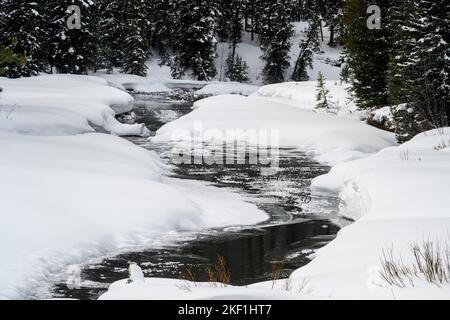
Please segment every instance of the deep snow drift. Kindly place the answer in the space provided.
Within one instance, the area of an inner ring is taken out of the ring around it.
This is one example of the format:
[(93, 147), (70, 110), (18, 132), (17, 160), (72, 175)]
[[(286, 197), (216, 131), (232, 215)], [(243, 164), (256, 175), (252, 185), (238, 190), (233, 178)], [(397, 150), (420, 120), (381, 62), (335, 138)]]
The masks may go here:
[(4, 131), (16, 132), (33, 135), (60, 135), (92, 132), (96, 128), (118, 135), (145, 135), (149, 133), (143, 125), (125, 125), (120, 123), (115, 119), (115, 115), (130, 111), (133, 106), (133, 98), (127, 93), (116, 88), (121, 86), (96, 77), (92, 77), (72, 75), (49, 75), (29, 78), (9, 79), (0, 77), (0, 87), (4, 88), (0, 103), (0, 128)]
[(388, 284), (380, 275), (383, 251), (392, 250), (395, 259), (401, 259), (405, 266), (412, 266), (415, 260), (411, 249), (412, 245), (429, 241), (442, 244), (439, 250), (447, 250), (443, 245), (449, 241), (450, 219), (450, 199), (447, 195), (450, 188), (450, 127), (421, 134), (403, 146), (387, 148), (376, 154), (367, 158), (338, 165), (328, 174), (315, 179), (313, 183), (313, 193), (337, 196), (341, 198), (340, 214), (356, 220), (353, 224), (341, 230), (336, 240), (318, 251), (311, 263), (293, 273), (289, 279), (255, 284), (244, 288), (227, 287), (219, 284), (194, 284), (177, 280), (148, 279), (146, 283), (126, 284), (125, 280), (114, 284), (101, 299), (157, 299), (155, 292), (162, 292), (163, 296), (184, 299), (378, 299), (448, 299), (450, 295), (450, 283), (428, 283), (420, 272), (411, 278), (412, 284), (407, 280), (404, 288)]
[(145, 134), (147, 129), (141, 125), (124, 125), (115, 120), (115, 115), (132, 110), (133, 99), (118, 83), (94, 77), (66, 75), (54, 75), (12, 80), (0, 78), (0, 84), (4, 89), (0, 102), (0, 201), (1, 205), (0, 246), (0, 298), (27, 298), (39, 288), (43, 287), (50, 276), (62, 272), (69, 264), (86, 262), (90, 257), (98, 257), (139, 246), (154, 245), (179, 232), (190, 232), (214, 227), (253, 224), (266, 220), (268, 215), (249, 203), (244, 198), (226, 190), (215, 189), (196, 182), (179, 181), (166, 178), (162, 175), (166, 169), (156, 154), (138, 147), (127, 141), (111, 135), (91, 132), (95, 129), (121, 135)]
[[(201, 125), (204, 131), (217, 130), (223, 132), (224, 137), (227, 130), (240, 129), (245, 130), (279, 130), (280, 144), (285, 147), (296, 147), (308, 152), (319, 161), (334, 164), (361, 158), (395, 144), (394, 135), (367, 125), (357, 119), (313, 112), (314, 107), (311, 103), (310, 92), (299, 90), (298, 96), (307, 96), (301, 101), (279, 98), (274, 100), (273, 96), (268, 98), (259, 96), (261, 92), (268, 91), (263, 87), (257, 95), (249, 97), (227, 95), (213, 97), (201, 100), (195, 103), (193, 112), (162, 127), (153, 139), (158, 142), (167, 141), (183, 144), (187, 142), (194, 136), (196, 128)], [(291, 84), (287, 83), (287, 88), (291, 88)], [(285, 89), (280, 84), (278, 88)]]
[(0, 228), (0, 298), (25, 298), (33, 286), (39, 286), (45, 277), (71, 263), (85, 262), (88, 257), (98, 257), (116, 250), (130, 248), (134, 246), (154, 244), (164, 235), (176, 231), (193, 231), (205, 228), (242, 224), (253, 224), (267, 219), (266, 214), (252, 205), (245, 203), (241, 197), (225, 191), (207, 187), (198, 183), (179, 182), (162, 178), (163, 168), (156, 155), (119, 138), (102, 134), (90, 134), (62, 137), (35, 137), (0, 132), (0, 177), (0, 197), (2, 221)]
[(403, 289), (389, 286), (380, 279), (378, 272), (383, 250), (390, 249), (408, 265), (413, 260), (411, 245), (425, 241), (448, 243), (450, 226), (450, 198), (448, 194), (450, 187), (450, 128), (422, 133), (411, 141), (399, 147), (388, 148), (371, 157), (337, 166), (327, 175), (318, 178), (313, 181), (314, 194), (329, 194), (338, 195), (341, 199), (340, 214), (358, 221), (342, 230), (336, 240), (326, 247), (320, 250), (312, 263), (293, 274), (293, 279), (309, 279), (315, 294), (325, 297), (342, 298), (428, 299), (439, 298), (448, 299), (450, 295), (449, 284), (440, 289), (438, 285), (425, 283), (422, 275), (414, 281), (416, 286)]

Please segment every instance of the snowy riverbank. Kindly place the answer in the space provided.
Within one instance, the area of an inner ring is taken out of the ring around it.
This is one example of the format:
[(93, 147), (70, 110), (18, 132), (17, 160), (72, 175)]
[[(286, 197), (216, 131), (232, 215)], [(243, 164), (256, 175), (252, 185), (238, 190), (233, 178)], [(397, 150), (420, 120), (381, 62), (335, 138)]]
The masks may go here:
[[(199, 101), (194, 112), (164, 127), (157, 133), (156, 141), (169, 141), (174, 131), (181, 129), (193, 133), (192, 127), (196, 121), (201, 121), (205, 128), (218, 128), (223, 131), (229, 128), (280, 128), (282, 144), (293, 145), (310, 151), (321, 160), (336, 164), (330, 173), (314, 180), (312, 188), (315, 195), (332, 195), (340, 198), (339, 214), (357, 221), (341, 231), (335, 241), (317, 252), (309, 265), (296, 271), (288, 280), (249, 285), (250, 290), (206, 284), (197, 284), (188, 289), (194, 297), (208, 298), (225, 297), (229, 299), (284, 299), (288, 298), (301, 299), (449, 299), (449, 283), (430, 283), (419, 269), (411, 247), (416, 245), (423, 250), (427, 243), (433, 243), (437, 251), (445, 257), (450, 225), (450, 202), (446, 196), (450, 188), (450, 132), (448, 128), (425, 133), (401, 146), (395, 146), (392, 135), (370, 127), (350, 115), (351, 119), (314, 113), (311, 106), (307, 105), (308, 98), (301, 94), (292, 95), (292, 83), (261, 89), (259, 93), (249, 98), (230, 96), (215, 97)], [(185, 288), (173, 280), (149, 280), (147, 284), (135, 284), (127, 285), (123, 282), (116, 283), (102, 299), (125, 299), (129, 298), (152, 299), (156, 298), (152, 292), (161, 290), (175, 297), (186, 299)], [(417, 270), (401, 279), (407, 284), (402, 288), (382, 279), (383, 263), (402, 261), (401, 267)], [(383, 251), (387, 260), (383, 261)], [(296, 106), (301, 101), (305, 104)]]
[(77, 76), (46, 76), (16, 80), (0, 80), (4, 90), (1, 101), (0, 142), (0, 198), (2, 223), (0, 227), (0, 298), (27, 298), (31, 292), (44, 289), (49, 276), (63, 272), (69, 264), (85, 262), (88, 258), (103, 256), (109, 253), (163, 241), (164, 236), (183, 231), (197, 231), (207, 228), (258, 223), (268, 218), (266, 214), (233, 193), (205, 186), (200, 183), (180, 182), (162, 177), (165, 169), (156, 154), (142, 149), (125, 140), (110, 135), (91, 132), (98, 127), (114, 133), (141, 133), (142, 125), (122, 125), (113, 117), (132, 108), (132, 97), (98, 78)]

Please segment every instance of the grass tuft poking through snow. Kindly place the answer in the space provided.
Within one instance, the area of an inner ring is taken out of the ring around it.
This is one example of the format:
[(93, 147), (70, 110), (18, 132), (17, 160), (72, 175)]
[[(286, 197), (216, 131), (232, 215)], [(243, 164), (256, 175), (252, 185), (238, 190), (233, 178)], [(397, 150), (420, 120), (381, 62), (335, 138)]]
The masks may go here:
[(381, 260), (382, 270), (380, 273), (382, 279), (391, 286), (396, 286), (400, 288), (405, 288), (409, 285), (414, 287), (416, 280), (425, 279), (428, 283), (440, 286), (450, 282), (450, 248), (448, 242), (438, 241), (431, 241), (429, 240), (422, 243), (414, 243), (411, 247), (411, 251), (414, 257), (414, 261), (409, 264), (404, 262), (400, 254), (395, 254), (393, 248), (387, 249), (383, 249), (383, 256)]

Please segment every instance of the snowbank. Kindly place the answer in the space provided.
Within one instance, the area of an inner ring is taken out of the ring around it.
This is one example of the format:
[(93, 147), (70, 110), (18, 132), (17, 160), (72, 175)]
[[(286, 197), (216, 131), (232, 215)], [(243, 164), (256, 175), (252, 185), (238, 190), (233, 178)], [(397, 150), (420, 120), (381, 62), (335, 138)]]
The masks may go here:
[(145, 135), (149, 131), (142, 125), (127, 125), (121, 124), (115, 119), (115, 115), (131, 111), (133, 106), (133, 99), (129, 94), (111, 86), (110, 82), (96, 77), (69, 75), (48, 75), (36, 77), (15, 79), (0, 78), (0, 86), (4, 88), (0, 103), (0, 130), (35, 135), (61, 135), (91, 132), (97, 127), (117, 135)]
[[(313, 81), (307, 81), (303, 82), (292, 82), (269, 85), (262, 87), (253, 95), (257, 97), (263, 97), (271, 99), (274, 101), (289, 103), (293, 106), (307, 110), (314, 110), (316, 106), (317, 82)], [(344, 115), (346, 116), (353, 113), (358, 117), (359, 115), (355, 104), (350, 100), (348, 92), (348, 85), (342, 84), (338, 81), (325, 81), (325, 86), (330, 92), (330, 103), (332, 107), (338, 111), (339, 115)]]
[(279, 130), (281, 146), (293, 146), (303, 149), (320, 161), (334, 164), (361, 158), (395, 144), (395, 139), (393, 134), (371, 127), (360, 121), (353, 119), (322, 114), (292, 106), (292, 102), (286, 99), (278, 101), (261, 97), (246, 97), (229, 95), (208, 98), (196, 102), (193, 112), (181, 118), (162, 127), (153, 138), (155, 142), (172, 141), (179, 139), (182, 132), (186, 133), (191, 138), (194, 134), (194, 129), (200, 124), (204, 131), (211, 130), (221, 130), (224, 134), (226, 130), (240, 129), (244, 130)]
[(26, 298), (34, 287), (40, 287), (48, 275), (61, 272), (67, 264), (84, 262), (90, 257), (100, 257), (117, 250), (125, 250), (134, 246), (154, 244), (171, 232), (200, 230), (204, 228), (237, 224), (252, 224), (266, 220), (267, 215), (237, 195), (195, 183), (184, 182), (179, 184), (160, 175), (164, 168), (159, 162), (157, 156), (117, 137), (101, 134), (89, 134), (61, 137), (36, 137), (2, 132), (0, 136), (0, 201), (1, 205), (0, 248), (0, 298)]
[(116, 83), (122, 86), (127, 90), (143, 93), (154, 93), (171, 92), (172, 90), (163, 84), (160, 79), (152, 77), (140, 77), (142, 76), (123, 74), (119, 73), (109, 74), (99, 72), (92, 74), (98, 77), (105, 79), (113, 83)]
[(204, 95), (211, 95), (216, 96), (214, 95), (236, 94), (241, 95), (248, 96), (256, 92), (260, 87), (243, 83), (233, 82), (218, 82), (216, 83), (212, 83), (207, 85), (201, 89), (196, 91), (197, 94)]
[(449, 242), (450, 224), (450, 199), (448, 195), (450, 186), (450, 128), (423, 133), (400, 147), (388, 148), (371, 157), (337, 166), (328, 174), (313, 180), (313, 193), (339, 196), (341, 200), (340, 211), (341, 215), (357, 220), (354, 224), (343, 229), (336, 240), (319, 251), (312, 263), (294, 273), (293, 278), (297, 280), (308, 279), (314, 288), (314, 294), (325, 297), (342, 298), (421, 299), (450, 298), (450, 285), (439, 286), (416, 279), (414, 288), (410, 287), (403, 289), (391, 287), (379, 279), (380, 260), (383, 249), (393, 249), (395, 254), (408, 264), (413, 260), (411, 246), (415, 242), (420, 243), (425, 240)]
[(221, 284), (201, 283), (194, 283), (189, 281), (169, 279), (148, 278), (142, 282), (127, 284), (127, 280), (121, 280), (111, 285), (107, 293), (101, 296), (99, 300), (202, 300), (295, 300), (299, 300), (306, 297), (292, 291), (282, 291), (267, 289), (250, 289), (242, 287), (226, 286)]

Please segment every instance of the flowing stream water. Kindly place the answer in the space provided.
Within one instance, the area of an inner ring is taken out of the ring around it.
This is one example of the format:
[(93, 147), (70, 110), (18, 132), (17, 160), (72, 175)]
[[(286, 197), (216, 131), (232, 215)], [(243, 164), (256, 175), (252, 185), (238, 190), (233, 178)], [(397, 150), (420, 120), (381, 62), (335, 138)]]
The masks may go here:
[[(52, 291), (53, 298), (97, 299), (112, 282), (128, 277), (127, 269), (129, 262), (139, 263), (147, 277), (182, 278), (186, 270), (190, 270), (198, 281), (207, 281), (207, 268), (216, 262), (219, 255), (225, 258), (232, 275), (232, 284), (243, 285), (271, 279), (274, 268), (283, 268), (282, 277), (287, 277), (292, 271), (309, 263), (311, 253), (332, 241), (343, 223), (334, 213), (335, 199), (311, 197), (309, 188), (312, 179), (329, 171), (329, 167), (321, 165), (295, 149), (283, 149), (280, 153), (280, 169), (276, 175), (270, 176), (261, 175), (259, 165), (182, 165), (174, 167), (170, 174), (173, 178), (197, 180), (222, 188), (227, 188), (242, 194), (261, 209), (266, 211), (270, 217), (269, 221), (253, 226), (236, 226), (228, 228), (216, 229), (183, 236), (166, 245), (129, 252), (84, 265), (81, 269), (82, 288), (68, 288), (66, 278), (57, 279)], [(135, 95), (135, 112), (138, 122), (144, 122), (153, 133), (166, 123), (170, 122), (192, 111), (193, 95), (187, 91), (180, 91), (174, 94)], [(143, 138), (132, 137), (128, 139), (141, 147), (157, 152), (164, 161), (170, 162), (170, 151), (167, 145), (160, 145)]]

